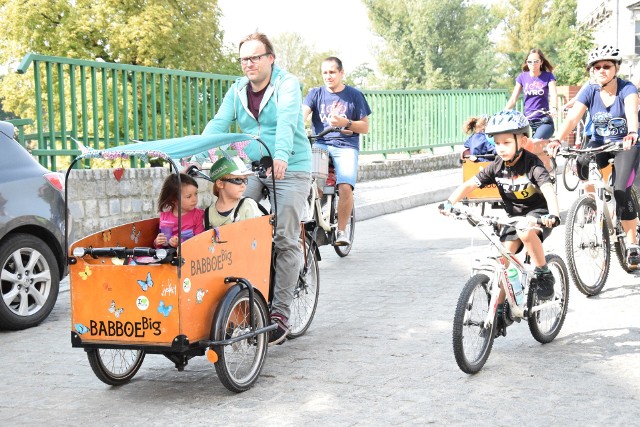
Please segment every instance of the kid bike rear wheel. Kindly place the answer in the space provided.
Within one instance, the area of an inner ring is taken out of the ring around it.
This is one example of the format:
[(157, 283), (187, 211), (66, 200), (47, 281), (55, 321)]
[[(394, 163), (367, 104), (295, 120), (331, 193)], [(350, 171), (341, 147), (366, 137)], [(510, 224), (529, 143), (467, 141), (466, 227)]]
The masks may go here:
[(596, 202), (590, 195), (586, 194), (577, 199), (570, 208), (567, 218), (567, 225), (565, 238), (566, 242), (565, 247), (569, 272), (579, 291), (588, 296), (596, 295), (601, 291), (605, 284), (609, 273), (611, 248), (608, 231), (605, 224), (598, 217)]
[[(633, 268), (628, 264), (626, 256), (626, 249), (625, 240), (617, 239), (614, 243), (614, 247), (616, 251), (617, 257), (622, 268), (628, 273), (637, 271), (637, 268)], [(632, 201), (634, 205), (638, 219), (638, 225), (636, 225), (636, 238), (639, 243), (640, 241), (640, 207), (637, 190), (633, 185), (630, 191)], [(620, 220), (616, 220), (616, 233), (622, 235), (624, 232), (621, 225)]]
[(552, 301), (560, 304), (544, 308), (534, 313), (532, 310), (538, 303), (536, 291), (533, 287), (529, 287), (528, 306), (529, 314), (528, 319), (528, 323), (531, 334), (537, 341), (544, 344), (553, 341), (558, 334), (564, 322), (568, 306), (569, 296), (569, 280), (566, 266), (564, 262), (558, 255), (550, 254), (545, 257), (547, 264), (555, 279), (554, 294)]
[(457, 364), (462, 371), (469, 374), (474, 374), (480, 371), (488, 358), (491, 351), (494, 339), (495, 321), (490, 328), (485, 328), (485, 320), (490, 309), (489, 305), (491, 297), (489, 292), (490, 278), (484, 274), (476, 274), (465, 284), (458, 300), (453, 323), (453, 350)]

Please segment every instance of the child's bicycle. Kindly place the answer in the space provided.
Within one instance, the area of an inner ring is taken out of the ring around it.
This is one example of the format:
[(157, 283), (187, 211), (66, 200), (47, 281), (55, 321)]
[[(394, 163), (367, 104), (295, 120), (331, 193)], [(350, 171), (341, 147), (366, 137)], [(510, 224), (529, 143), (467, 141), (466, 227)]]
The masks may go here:
[[(610, 142), (598, 147), (582, 149), (571, 147), (561, 149), (557, 154), (561, 156), (587, 155), (591, 157), (589, 182), (595, 186), (595, 193), (585, 194), (581, 189), (581, 194), (573, 203), (569, 210), (566, 223), (566, 252), (569, 271), (576, 286), (583, 294), (590, 296), (597, 295), (603, 289), (609, 273), (611, 253), (611, 239), (614, 239), (614, 247), (621, 266), (629, 274), (637, 269), (627, 263), (627, 254), (626, 235), (619, 220), (615, 215), (616, 210), (613, 186), (613, 160), (610, 161), (611, 166), (599, 171), (593, 160), (596, 153), (622, 151), (621, 144)], [(637, 188), (631, 186), (631, 197), (640, 218), (640, 207)], [(635, 233), (640, 237), (640, 226)]]
[[(562, 327), (567, 311), (569, 296), (569, 284), (566, 266), (560, 256), (553, 254), (546, 255), (546, 262), (555, 279), (554, 295), (551, 300), (539, 302), (534, 287), (530, 286), (530, 280), (533, 275), (533, 268), (524, 265), (529, 263), (529, 255), (525, 256), (524, 263), (506, 249), (500, 241), (497, 233), (499, 227), (509, 225), (523, 230), (531, 227), (529, 219), (518, 217), (500, 219), (475, 214), (471, 211), (454, 210), (455, 218), (466, 219), (473, 226), (478, 227), (495, 251), (485, 259), (477, 259), (472, 269), (472, 276), (464, 286), (457, 303), (453, 324), (453, 350), (457, 364), (464, 373), (473, 374), (481, 370), (489, 356), (495, 338), (498, 333), (497, 324), (500, 320), (505, 327), (523, 319), (527, 320), (531, 334), (540, 343), (548, 343), (554, 340)], [(523, 288), (523, 297), (521, 303), (517, 303), (513, 287), (508, 278), (506, 261), (518, 270)], [(501, 286), (505, 290), (506, 296), (502, 318), (498, 318), (498, 298)]]
[[(338, 220), (339, 191), (333, 170), (333, 162), (327, 150), (312, 147), (313, 165), (312, 182), (310, 194), (308, 200), (307, 210), (313, 219), (315, 226), (313, 234), (319, 246), (330, 244), (340, 257), (345, 257), (350, 253), (355, 235), (355, 203), (352, 208), (351, 215), (347, 222), (345, 231), (350, 243), (346, 245), (336, 245)], [(308, 135), (310, 143), (332, 132), (353, 133), (345, 129), (329, 127), (317, 135)]]

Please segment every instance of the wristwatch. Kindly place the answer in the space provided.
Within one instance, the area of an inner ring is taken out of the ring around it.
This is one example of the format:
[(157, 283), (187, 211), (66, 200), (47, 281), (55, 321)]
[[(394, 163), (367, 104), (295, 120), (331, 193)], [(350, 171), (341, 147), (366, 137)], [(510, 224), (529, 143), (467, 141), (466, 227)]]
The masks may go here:
[(349, 129), (350, 128), (352, 124), (352, 120), (349, 119), (347, 125), (346, 124), (345, 129)]

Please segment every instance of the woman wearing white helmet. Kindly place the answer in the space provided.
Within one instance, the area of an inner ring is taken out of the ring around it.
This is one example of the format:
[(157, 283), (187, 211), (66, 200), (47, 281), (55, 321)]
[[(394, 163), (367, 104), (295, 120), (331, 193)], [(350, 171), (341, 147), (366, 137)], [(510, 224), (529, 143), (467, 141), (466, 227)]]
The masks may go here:
[[(461, 200), (475, 189), (496, 184), (508, 216), (523, 216), (541, 218), (546, 228), (542, 232), (537, 228), (524, 231), (517, 230), (513, 227), (503, 227), (500, 232), (500, 239), (511, 253), (516, 253), (525, 247), (535, 268), (535, 277), (531, 280), (539, 300), (548, 300), (554, 297), (554, 278), (546, 263), (542, 240), (551, 233), (550, 227), (560, 225), (559, 209), (555, 192), (550, 176), (540, 159), (522, 147), (529, 141), (530, 126), (525, 116), (518, 111), (509, 110), (499, 112), (490, 118), (485, 129), (486, 133), (494, 137), (497, 157), (474, 177), (459, 186), (441, 208), (443, 214), (447, 214), (453, 209), (453, 205)], [(505, 334), (505, 325), (498, 324), (498, 334)], [(506, 297), (502, 289), (497, 302), (502, 303)]]
[[(636, 144), (638, 137), (638, 92), (636, 87), (630, 82), (617, 77), (621, 61), (619, 50), (607, 44), (596, 48), (589, 55), (587, 68), (591, 73), (593, 82), (578, 94), (576, 101), (556, 135), (556, 139), (551, 141), (548, 147), (557, 152), (561, 140), (564, 140), (575, 127), (580, 119), (588, 109), (594, 125), (594, 132), (586, 147), (597, 147), (608, 141), (622, 141), (624, 150), (614, 153), (598, 153), (595, 160), (601, 169), (607, 166), (610, 158), (615, 157), (615, 169), (614, 196), (616, 200), (616, 215), (620, 218), (627, 237), (627, 260), (630, 265), (640, 265), (640, 250), (636, 233), (638, 213), (633, 203), (628, 203), (631, 199), (631, 186), (636, 176), (640, 159), (640, 150)], [(579, 157), (577, 161), (579, 178), (586, 180), (588, 176), (588, 159)]]

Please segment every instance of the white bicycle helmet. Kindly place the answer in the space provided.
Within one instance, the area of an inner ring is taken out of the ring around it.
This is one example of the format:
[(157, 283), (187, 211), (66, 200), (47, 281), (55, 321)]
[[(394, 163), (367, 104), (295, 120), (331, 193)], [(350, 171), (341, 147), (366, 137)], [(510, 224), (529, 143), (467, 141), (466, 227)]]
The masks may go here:
[(490, 136), (494, 136), (496, 134), (506, 133), (517, 134), (526, 134), (528, 137), (530, 133), (530, 125), (528, 120), (521, 112), (514, 110), (504, 110), (490, 117), (485, 128), (485, 133)]
[(622, 60), (619, 49), (609, 45), (603, 45), (595, 48), (589, 55), (587, 68), (589, 69), (596, 63), (600, 61), (611, 61), (620, 64)]

